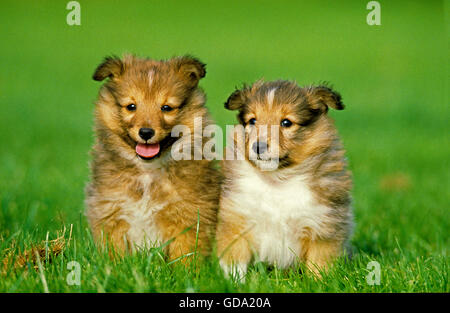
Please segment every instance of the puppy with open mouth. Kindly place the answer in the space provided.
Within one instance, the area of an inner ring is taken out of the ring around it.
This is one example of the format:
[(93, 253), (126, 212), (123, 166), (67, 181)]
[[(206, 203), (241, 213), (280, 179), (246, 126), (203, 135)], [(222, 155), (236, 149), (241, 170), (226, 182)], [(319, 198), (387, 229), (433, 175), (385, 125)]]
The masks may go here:
[(235, 91), (228, 99), (224, 107), (231, 110), (239, 110), (238, 119), (243, 128), (241, 136), (235, 132), (235, 147), (229, 155), (241, 152), (242, 159), (228, 159), (224, 161), (224, 179), (221, 195), (216, 238), (217, 250), (221, 265), (227, 274), (243, 276), (252, 260), (264, 261), (285, 268), (299, 262), (305, 262), (310, 269), (316, 273), (325, 269), (336, 257), (344, 255), (352, 227), (351, 191), (351, 177), (347, 167), (343, 149), (332, 121), (327, 114), (329, 108), (340, 110), (344, 108), (339, 94), (326, 86), (299, 87), (296, 83), (288, 81), (258, 82)]
[[(95, 239), (100, 242), (109, 242), (117, 250), (121, 252), (138, 248), (163, 245), (170, 259), (175, 259), (188, 254), (196, 248), (204, 254), (208, 253), (215, 230), (219, 194), (220, 174), (208, 160), (174, 160), (170, 149), (179, 138), (170, 136), (175, 125), (182, 125), (194, 134), (194, 120), (200, 118), (202, 129), (211, 123), (205, 104), (205, 95), (198, 85), (199, 80), (205, 76), (205, 65), (193, 57), (185, 56), (160, 61), (127, 55), (122, 58), (107, 58), (96, 70), (92, 78), (98, 81), (108, 80), (100, 89), (95, 109), (95, 129), (96, 141), (92, 151), (91, 180), (86, 189), (87, 216)], [(182, 140), (193, 141), (190, 135)]]

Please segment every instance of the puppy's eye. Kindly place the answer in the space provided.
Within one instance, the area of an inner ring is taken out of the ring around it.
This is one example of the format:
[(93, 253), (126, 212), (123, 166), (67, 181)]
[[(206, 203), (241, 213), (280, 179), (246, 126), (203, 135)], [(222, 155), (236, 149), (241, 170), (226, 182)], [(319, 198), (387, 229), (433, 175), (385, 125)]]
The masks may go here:
[(126, 109), (129, 111), (135, 111), (137, 107), (136, 106), (135, 104), (130, 104), (126, 106)]
[(281, 122), (281, 126), (284, 127), (289, 127), (293, 124), (292, 123), (291, 121), (287, 119), (283, 119)]
[(161, 107), (161, 111), (166, 112), (172, 111), (174, 109), (168, 105), (164, 105)]
[(250, 125), (255, 125), (256, 121), (256, 120), (257, 119), (253, 118), (249, 120), (248, 123)]

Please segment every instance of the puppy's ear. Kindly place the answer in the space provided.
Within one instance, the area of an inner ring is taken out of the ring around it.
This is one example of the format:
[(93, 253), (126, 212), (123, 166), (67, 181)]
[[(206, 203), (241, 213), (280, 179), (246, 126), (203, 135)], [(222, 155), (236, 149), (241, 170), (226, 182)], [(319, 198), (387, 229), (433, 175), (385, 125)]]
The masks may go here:
[(225, 108), (229, 110), (241, 110), (244, 106), (246, 102), (246, 87), (244, 86), (245, 87), (241, 90), (235, 90), (229, 97), (225, 103)]
[(329, 107), (338, 110), (344, 110), (344, 105), (342, 102), (341, 95), (337, 92), (333, 91), (332, 89), (327, 86), (317, 86), (315, 87), (309, 87), (305, 88), (306, 93), (305, 94), (311, 110), (323, 113), (327, 112)]
[(206, 65), (196, 58), (189, 56), (179, 57), (174, 59), (175, 65), (178, 73), (182, 79), (186, 82), (187, 86), (193, 88), (197, 86), (200, 79), (206, 76)]
[(101, 81), (108, 77), (111, 78), (117, 77), (123, 74), (124, 69), (124, 65), (122, 61), (117, 57), (106, 57), (103, 62), (98, 66), (93, 75), (93, 79), (97, 81)]

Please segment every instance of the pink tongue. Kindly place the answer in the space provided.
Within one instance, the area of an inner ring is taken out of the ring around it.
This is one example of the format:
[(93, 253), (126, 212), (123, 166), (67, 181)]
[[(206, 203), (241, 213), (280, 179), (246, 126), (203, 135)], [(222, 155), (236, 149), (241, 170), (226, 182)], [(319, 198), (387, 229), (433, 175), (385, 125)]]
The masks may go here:
[(146, 144), (138, 143), (136, 147), (136, 152), (139, 156), (147, 158), (149, 158), (153, 157), (159, 153), (160, 149), (159, 143), (153, 144)]

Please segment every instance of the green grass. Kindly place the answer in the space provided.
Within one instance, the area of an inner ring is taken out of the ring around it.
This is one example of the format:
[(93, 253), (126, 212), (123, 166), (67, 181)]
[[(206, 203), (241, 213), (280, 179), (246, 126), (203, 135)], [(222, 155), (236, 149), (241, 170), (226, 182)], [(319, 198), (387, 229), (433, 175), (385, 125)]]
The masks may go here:
[[(13, 243), (22, 249), (43, 240), (56, 238), (56, 230), (73, 225), (72, 240), (62, 253), (50, 263), (42, 261), (42, 270), (26, 269), (10, 270), (0, 275), (0, 292), (45, 292), (43, 277), (50, 292), (186, 292), (448, 292), (449, 202), (450, 197), (448, 103), (448, 2), (381, 1), (382, 26), (366, 25), (366, 1), (349, 1), (345, 4), (335, 1), (241, 1), (127, 2), (81, 1), (82, 25), (69, 27), (66, 23), (66, 1), (2, 1), (0, 13), (2, 46), (0, 56), (0, 247), (2, 251)], [(283, 271), (258, 264), (251, 268), (246, 282), (242, 284), (227, 280), (222, 275), (215, 258), (199, 266), (186, 269), (178, 264), (166, 265), (157, 249), (115, 260), (95, 249), (84, 215), (83, 188), (88, 179), (88, 152), (92, 143), (93, 102), (100, 84), (91, 80), (92, 72), (104, 56), (125, 52), (158, 58), (188, 53), (196, 55), (207, 64), (208, 75), (201, 83), (208, 96), (208, 106), (219, 125), (235, 123), (234, 113), (224, 111), (223, 103), (236, 86), (263, 77), (267, 79), (296, 79), (301, 85), (328, 80), (343, 94), (346, 111), (330, 113), (336, 120), (354, 176), (354, 200), (356, 227), (352, 242), (355, 248), (354, 258), (348, 262), (341, 261), (320, 281), (298, 273), (298, 269)], [(69, 286), (66, 282), (69, 261), (78, 261), (82, 267), (81, 286)], [(367, 265), (372, 260), (381, 264), (381, 285), (372, 287), (366, 283)]]

